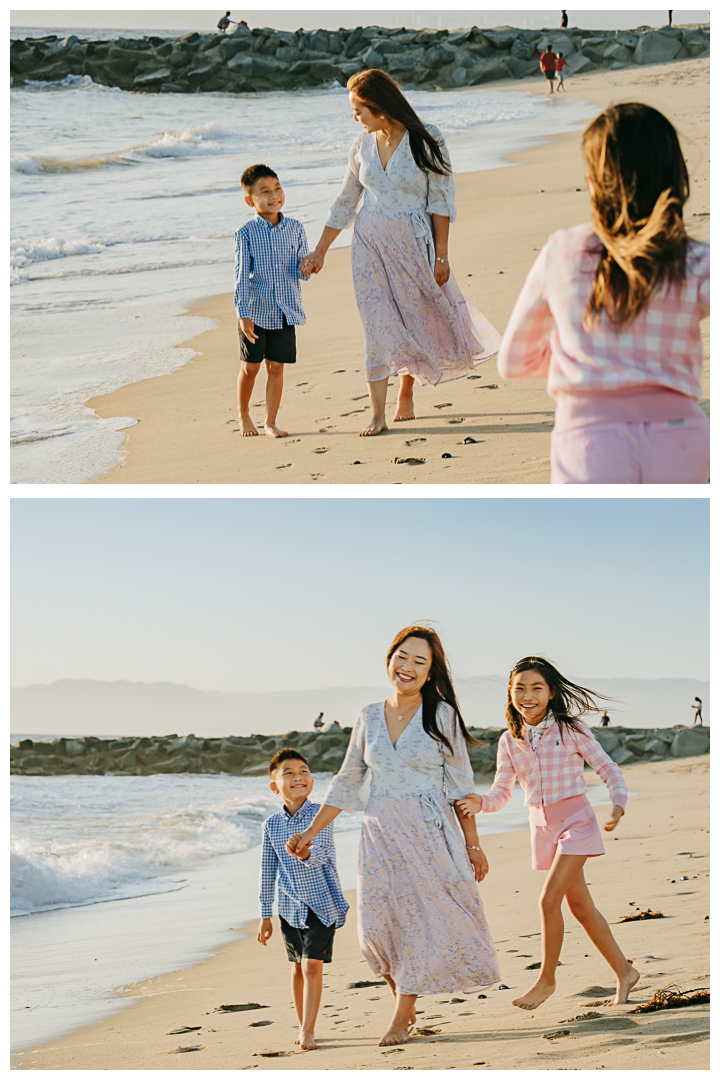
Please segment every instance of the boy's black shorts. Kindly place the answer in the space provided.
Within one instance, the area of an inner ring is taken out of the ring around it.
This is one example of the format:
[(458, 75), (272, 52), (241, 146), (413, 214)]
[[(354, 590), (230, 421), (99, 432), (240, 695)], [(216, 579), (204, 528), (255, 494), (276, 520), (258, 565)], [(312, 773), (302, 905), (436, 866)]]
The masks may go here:
[(336, 925), (326, 926), (311, 909), (308, 909), (306, 929), (293, 927), (280, 916), (281, 930), (287, 953), (290, 962), (300, 963), (303, 958), (321, 960), (325, 963), (330, 963), (332, 959), (332, 949)]
[(295, 326), (289, 325), (284, 315), (282, 329), (268, 329), (262, 328), (255, 324), (255, 332), (257, 336), (257, 341), (251, 343), (242, 332), (238, 319), (238, 331), (240, 343), (240, 357), (241, 361), (260, 364), (264, 359), (274, 362), (284, 364), (291, 364), (296, 362), (296, 349)]

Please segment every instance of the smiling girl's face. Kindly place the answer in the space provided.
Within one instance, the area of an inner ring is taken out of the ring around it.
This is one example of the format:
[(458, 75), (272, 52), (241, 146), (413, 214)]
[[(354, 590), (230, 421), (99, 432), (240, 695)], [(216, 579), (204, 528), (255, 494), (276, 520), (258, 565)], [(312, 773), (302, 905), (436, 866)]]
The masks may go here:
[(551, 693), (548, 684), (542, 675), (537, 670), (526, 670), (517, 674), (514, 678), (511, 685), (511, 700), (514, 707), (527, 724), (534, 726), (545, 718), (551, 698)]
[(392, 655), (388, 667), (388, 675), (396, 691), (404, 695), (419, 693), (429, 676), (432, 662), (432, 652), (429, 644), (425, 639), (417, 637), (409, 637), (400, 645)]

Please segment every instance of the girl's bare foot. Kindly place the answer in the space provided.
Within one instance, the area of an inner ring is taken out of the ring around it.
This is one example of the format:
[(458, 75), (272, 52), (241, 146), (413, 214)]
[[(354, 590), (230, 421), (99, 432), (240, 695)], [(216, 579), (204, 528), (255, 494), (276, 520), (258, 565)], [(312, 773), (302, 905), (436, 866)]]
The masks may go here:
[(312, 1032), (301, 1031), (300, 1031), (298, 1039), (296, 1041), (302, 1050), (313, 1050), (318, 1048), (318, 1045)]
[(556, 986), (555, 982), (538, 979), (533, 985), (530, 990), (520, 997), (512, 1001), (512, 1005), (528, 1010), (532, 1010), (536, 1008), (554, 993)]
[(358, 434), (362, 437), (379, 435), (383, 431), (389, 430), (383, 417), (382, 419), (373, 419), (367, 427)]
[(631, 966), (628, 973), (621, 978), (618, 978), (617, 987), (617, 991), (614, 999), (607, 1004), (614, 1005), (625, 1004), (628, 1000), (629, 993), (636, 984), (640, 977), (639, 973), (635, 968)]
[(409, 1032), (407, 1028), (401, 1025), (396, 1024), (392, 1024), (378, 1045), (381, 1046), (389, 1046), (407, 1042), (409, 1038)]
[(264, 426), (264, 431), (267, 436), (278, 438), (288, 437), (288, 432), (280, 428), (274, 424), (269, 424), (266, 422)]
[(415, 419), (414, 406), (413, 398), (407, 400), (399, 398), (397, 402), (393, 421), (396, 422), (406, 421)]
[(242, 436), (257, 436), (258, 432), (249, 414), (240, 414), (238, 418), (241, 428)]

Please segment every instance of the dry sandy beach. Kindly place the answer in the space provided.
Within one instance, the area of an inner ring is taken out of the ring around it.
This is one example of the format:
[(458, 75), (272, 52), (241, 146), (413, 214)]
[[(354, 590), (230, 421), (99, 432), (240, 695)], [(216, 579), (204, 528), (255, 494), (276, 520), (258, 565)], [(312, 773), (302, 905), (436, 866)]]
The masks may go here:
[[(376, 980), (360, 956), (355, 931), (353, 892), (348, 925), (337, 934), (334, 962), (327, 967), (323, 1003), (317, 1029), (320, 1048), (310, 1053), (293, 1049), (295, 1031), (287, 964), (278, 932), (266, 950), (255, 942), (256, 922), (243, 927), (245, 936), (221, 948), (202, 964), (127, 988), (128, 1007), (114, 1017), (14, 1057), (15, 1068), (59, 1070), (372, 1069), (526, 1069), (707, 1070), (709, 1066), (709, 1005), (636, 1014), (632, 1010), (672, 983), (686, 990), (709, 987), (709, 756), (636, 765), (626, 770), (627, 785), (636, 793), (616, 834), (605, 834), (607, 856), (589, 861), (585, 873), (596, 903), (611, 923), (637, 909), (661, 911), (666, 918), (613, 925), (613, 930), (627, 955), (643, 973), (628, 1005), (610, 1008), (601, 1003), (613, 992), (610, 971), (569, 914), (556, 995), (532, 1014), (511, 1007), (510, 1000), (534, 979), (527, 967), (540, 959), (538, 897), (544, 874), (530, 870), (528, 831), (487, 836), (483, 842), (491, 872), (480, 888), (500, 959), (502, 978), (508, 989), (488, 988), (483, 999), (476, 992), (418, 998), (418, 1030), (403, 1047), (381, 1049), (377, 1044), (390, 1018), (390, 993), (384, 986), (348, 987), (350, 983)], [(219, 1006), (251, 1003), (264, 1007), (248, 1011), (218, 1012)], [(588, 783), (600, 781), (588, 772)]]
[[(298, 365), (288, 370), (279, 423), (291, 433), (285, 440), (240, 437), (235, 392), (238, 364), (237, 332), (231, 293), (200, 301), (190, 312), (215, 318), (220, 325), (188, 343), (199, 355), (175, 373), (137, 383), (87, 402), (101, 417), (134, 416), (140, 422), (129, 430), (124, 463), (94, 482), (159, 484), (536, 483), (549, 483), (549, 442), (554, 406), (541, 380), (501, 381), (493, 361), (480, 366), (472, 377), (416, 392), (416, 418), (376, 438), (357, 439), (369, 407), (362, 369), (363, 335), (353, 296), (348, 248), (331, 251), (322, 274), (303, 287), (307, 325), (298, 332)], [(550, 233), (590, 219), (578, 130), (514, 156), (518, 166), (457, 176), (458, 219), (451, 230), (450, 253), (454, 273), (465, 295), (502, 331), (531, 264)], [(591, 102), (599, 111), (613, 103), (637, 99), (661, 109), (679, 129), (691, 176), (691, 197), (685, 213), (690, 235), (709, 240), (709, 60), (702, 59), (610, 72), (599, 72), (567, 80), (567, 97)], [(492, 84), (491, 89), (544, 93), (544, 79)], [(263, 420), (262, 374), (255, 389), (254, 416)], [(703, 406), (709, 409), (709, 377), (706, 371)]]

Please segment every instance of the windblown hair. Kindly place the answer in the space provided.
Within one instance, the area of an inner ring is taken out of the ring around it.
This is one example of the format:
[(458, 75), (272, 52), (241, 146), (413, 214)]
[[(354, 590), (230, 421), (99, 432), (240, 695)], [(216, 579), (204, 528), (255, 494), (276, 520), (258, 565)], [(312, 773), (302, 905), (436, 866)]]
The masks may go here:
[(685, 278), (688, 239), (683, 221), (683, 207), (689, 196), (688, 174), (677, 134), (672, 124), (658, 110), (639, 103), (627, 103), (609, 108), (591, 123), (582, 136), (582, 149), (592, 186), (592, 224), (603, 246), (595, 272), (594, 287), (583, 317), (585, 327), (592, 330), (604, 311), (616, 327), (630, 323), (653, 294), (665, 283), (679, 287)]
[(468, 731), (460, 711), (453, 685), (448, 663), (439, 636), (432, 628), (413, 625), (400, 631), (393, 640), (388, 651), (386, 660), (388, 668), (392, 657), (408, 638), (414, 637), (423, 639), (429, 644), (432, 657), (429, 675), (421, 690), (422, 700), (422, 721), (425, 732), (433, 739), (452, 749), (449, 739), (440, 731), (437, 721), (437, 710), (439, 705), (444, 702), (454, 710), (463, 738), (468, 746), (478, 744)]
[[(511, 695), (512, 686), (516, 676), (523, 671), (536, 671), (545, 681), (549, 688), (551, 697), (548, 709), (553, 715), (557, 723), (563, 742), (565, 730), (583, 733), (578, 721), (579, 717), (589, 712), (602, 712), (593, 699), (612, 700), (603, 695), (573, 683), (562, 675), (553, 664), (543, 658), (535, 656), (529, 656), (517, 661), (510, 674), (508, 684), (506, 712), (507, 724), (513, 738), (522, 745), (524, 724), (523, 718), (513, 705)], [(570, 715), (571, 708), (577, 712), (575, 716)]]
[(309, 768), (308, 762), (302, 753), (293, 748), (285, 747), (276, 752), (269, 763), (269, 772), (271, 776), (280, 766), (284, 762), (288, 760), (298, 760), (304, 763)]
[(257, 181), (265, 177), (278, 179), (277, 173), (269, 167), (263, 164), (256, 164), (245, 169), (241, 177), (241, 185), (246, 194), (250, 193)]
[(390, 76), (380, 69), (369, 69), (352, 75), (347, 84), (348, 90), (358, 96), (375, 116), (384, 115), (404, 126), (408, 132), (411, 152), (418, 168), (427, 173), (432, 172), (447, 175), (452, 172), (450, 164), (444, 157), (438, 140), (429, 133), (403, 94), (399, 85)]

